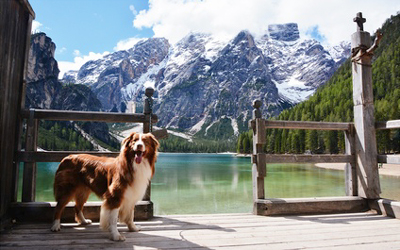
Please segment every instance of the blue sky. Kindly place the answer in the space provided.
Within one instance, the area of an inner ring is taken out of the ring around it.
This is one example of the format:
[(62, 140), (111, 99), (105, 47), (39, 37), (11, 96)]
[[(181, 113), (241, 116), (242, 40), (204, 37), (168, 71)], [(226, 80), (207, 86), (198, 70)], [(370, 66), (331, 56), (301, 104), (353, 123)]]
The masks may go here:
[(152, 37), (154, 34), (151, 28), (138, 29), (133, 27), (134, 12), (129, 8), (132, 4), (137, 12), (144, 9), (148, 9), (148, 1), (138, 0), (39, 0), (30, 0), (30, 3), (35, 12), (36, 16), (35, 20), (42, 24), (39, 30), (46, 33), (55, 42), (57, 47), (56, 54), (56, 59), (62, 61), (72, 61), (77, 54), (86, 55), (90, 52), (99, 53), (106, 51), (112, 51), (119, 41), (133, 37)]
[(172, 45), (191, 32), (206, 32), (226, 40), (231, 39), (242, 30), (247, 30), (256, 36), (264, 34), (270, 24), (294, 22), (298, 24), (301, 38), (313, 38), (319, 40), (325, 45), (334, 45), (345, 40), (350, 40), (350, 36), (356, 30), (356, 26), (352, 21), (357, 12), (362, 12), (367, 21), (364, 25), (366, 31), (373, 33), (391, 15), (395, 15), (400, 9), (400, 0), (380, 0), (378, 5), (376, 0), (231, 0), (28, 0), (37, 14), (33, 24), (33, 30), (45, 32), (57, 46), (55, 56), (61, 71), (59, 78), (67, 70), (78, 70), (87, 60), (94, 60), (114, 51), (132, 47), (140, 38), (157, 37), (166, 37)]

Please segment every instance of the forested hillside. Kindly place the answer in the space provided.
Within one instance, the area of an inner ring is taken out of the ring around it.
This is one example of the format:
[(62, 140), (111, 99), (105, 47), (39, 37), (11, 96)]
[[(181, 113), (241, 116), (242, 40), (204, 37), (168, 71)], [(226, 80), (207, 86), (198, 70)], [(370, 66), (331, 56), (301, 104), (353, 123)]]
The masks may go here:
[[(400, 119), (400, 13), (396, 16), (393, 16), (385, 22), (382, 28), (383, 37), (379, 47), (375, 52), (372, 68), (373, 72), (373, 79), (375, 114), (376, 121), (382, 121)], [(353, 122), (352, 78), (350, 58), (335, 73), (326, 85), (317, 90), (312, 97), (290, 109), (283, 111), (278, 117), (272, 118), (278, 120), (309, 121)], [(267, 131), (267, 144), (265, 150), (270, 153), (344, 153), (344, 137), (342, 131), (315, 131), (271, 129)], [(378, 153), (384, 153), (400, 152), (400, 130), (393, 130), (377, 131)], [(251, 153), (251, 133), (242, 133), (238, 139), (237, 151), (241, 153)]]

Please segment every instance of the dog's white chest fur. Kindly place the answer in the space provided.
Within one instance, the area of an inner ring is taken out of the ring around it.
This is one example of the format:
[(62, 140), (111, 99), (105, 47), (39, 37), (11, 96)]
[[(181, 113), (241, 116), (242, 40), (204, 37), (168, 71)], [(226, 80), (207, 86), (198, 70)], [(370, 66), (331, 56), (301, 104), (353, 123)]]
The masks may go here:
[(152, 172), (150, 165), (147, 159), (143, 159), (143, 161), (139, 164), (133, 164), (134, 168), (134, 180), (130, 187), (129, 185), (125, 191), (122, 205), (120, 209), (120, 217), (119, 215), (121, 221), (125, 221), (125, 218), (129, 217), (132, 210), (137, 203), (141, 200), (145, 194), (148, 185), (151, 178)]
[(134, 164), (134, 180), (132, 184), (128, 187), (124, 195), (124, 199), (129, 200), (131, 200), (135, 202), (135, 204), (142, 199), (144, 195), (148, 185), (151, 178), (152, 172), (150, 165), (147, 159), (143, 159), (143, 161), (139, 164)]

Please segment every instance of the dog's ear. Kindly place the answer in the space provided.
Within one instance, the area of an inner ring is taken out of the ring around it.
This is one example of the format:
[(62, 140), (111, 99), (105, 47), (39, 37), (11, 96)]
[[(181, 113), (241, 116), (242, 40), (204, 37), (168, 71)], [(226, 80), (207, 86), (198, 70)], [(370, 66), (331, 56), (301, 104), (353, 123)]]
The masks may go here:
[(130, 142), (132, 141), (136, 133), (134, 132), (132, 132), (129, 136), (124, 139), (121, 144), (121, 149), (129, 147)]
[(148, 132), (149, 139), (150, 137), (150, 143), (151, 141), (152, 145), (154, 148), (155, 149), (157, 150), (158, 149), (160, 144), (159, 143), (155, 136), (153, 134), (149, 133)]

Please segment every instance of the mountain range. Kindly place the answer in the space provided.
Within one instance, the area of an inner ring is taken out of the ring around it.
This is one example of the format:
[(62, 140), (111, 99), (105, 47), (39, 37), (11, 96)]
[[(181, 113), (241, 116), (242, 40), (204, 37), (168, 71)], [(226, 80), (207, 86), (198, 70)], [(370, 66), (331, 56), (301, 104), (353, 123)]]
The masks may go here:
[(248, 121), (251, 117), (251, 103), (253, 99), (261, 99), (266, 106), (264, 116), (268, 117), (276, 115), (294, 104), (304, 100), (329, 79), (333, 73), (350, 54), (350, 43), (344, 42), (335, 47), (325, 48), (318, 41), (311, 39), (300, 39), (297, 23), (270, 25), (263, 36), (256, 37), (247, 31), (242, 31), (229, 41), (219, 39), (209, 34), (191, 33), (174, 45), (170, 45), (166, 38), (151, 38), (141, 41), (127, 51), (118, 51), (107, 55), (100, 59), (87, 62), (77, 71), (67, 72), (63, 78), (64, 82), (82, 84), (90, 87), (100, 101), (104, 110), (120, 109), (121, 103), (134, 100), (140, 107), (145, 87), (151, 86), (156, 90), (154, 111), (159, 117), (159, 126), (187, 132), (193, 135), (218, 138), (231, 138), (246, 130)]
[(129, 50), (111, 53), (98, 60), (86, 62), (78, 71), (67, 72), (61, 81), (65, 84), (81, 84), (89, 87), (100, 102), (102, 110), (120, 109), (127, 101), (135, 101), (140, 108), (143, 101), (144, 89), (149, 86), (156, 89), (154, 111), (159, 117), (159, 126), (186, 132), (192, 135), (214, 139), (234, 138), (242, 131), (247, 130), (248, 121), (251, 117), (251, 102), (255, 99), (262, 99), (264, 104), (264, 116), (268, 117), (276, 115), (285, 109), (308, 98), (319, 86), (323, 85), (350, 54), (350, 44), (346, 41), (334, 47), (324, 48), (317, 40), (300, 38), (297, 23), (270, 25), (264, 35), (256, 37), (247, 31), (242, 31), (230, 40), (223, 40), (209, 34), (191, 33), (174, 45), (170, 44), (166, 38), (151, 38), (140, 41)]

